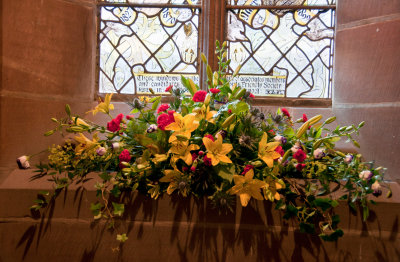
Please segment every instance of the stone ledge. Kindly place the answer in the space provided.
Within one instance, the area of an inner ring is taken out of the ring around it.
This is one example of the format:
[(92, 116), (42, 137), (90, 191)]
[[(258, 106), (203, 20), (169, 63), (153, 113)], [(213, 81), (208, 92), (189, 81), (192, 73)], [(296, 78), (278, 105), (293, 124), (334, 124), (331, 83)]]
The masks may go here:
[(238, 204), (233, 214), (220, 214), (210, 206), (206, 199), (182, 198), (165, 196), (157, 200), (150, 199), (139, 194), (133, 194), (125, 198), (126, 209), (124, 219), (117, 221), (119, 230), (127, 233), (129, 240), (118, 252), (112, 252), (110, 247), (117, 248), (118, 242), (114, 239), (117, 233), (106, 231), (104, 221), (94, 221), (89, 206), (97, 200), (94, 186), (95, 180), (93, 176), (82, 186), (72, 185), (66, 193), (62, 193), (42, 217), (31, 214), (29, 209), (39, 190), (50, 190), (53, 184), (45, 179), (29, 181), (33, 173), (29, 170), (15, 170), (0, 186), (0, 227), (0, 261), (42, 261), (52, 259), (59, 261), (111, 261), (121, 257), (128, 261), (133, 257), (141, 261), (154, 261), (164, 257), (166, 261), (250, 261), (396, 261), (400, 252), (399, 219), (400, 214), (399, 185), (393, 182), (394, 199), (378, 198), (378, 204), (372, 208), (370, 218), (367, 223), (362, 222), (360, 212), (354, 214), (350, 213), (346, 205), (339, 205), (336, 211), (341, 217), (340, 227), (344, 230), (345, 236), (335, 243), (322, 242), (317, 236), (301, 234), (296, 223), (284, 220), (281, 212), (275, 210), (270, 202), (252, 200), (247, 208), (243, 208)]

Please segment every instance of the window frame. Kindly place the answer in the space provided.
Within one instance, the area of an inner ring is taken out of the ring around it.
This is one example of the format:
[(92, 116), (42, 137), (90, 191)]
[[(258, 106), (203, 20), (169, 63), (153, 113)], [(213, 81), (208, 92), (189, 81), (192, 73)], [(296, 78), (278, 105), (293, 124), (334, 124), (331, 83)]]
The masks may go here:
[[(200, 89), (206, 89), (206, 67), (201, 61), (200, 54), (203, 53), (208, 57), (208, 63), (211, 67), (213, 71), (217, 70), (218, 65), (218, 61), (214, 51), (216, 47), (216, 39), (221, 43), (225, 41), (227, 37), (227, 19), (228, 11), (234, 9), (250, 9), (246, 6), (237, 6), (228, 4), (226, 0), (202, 0), (200, 5), (180, 5), (181, 8), (194, 7), (199, 9), (200, 16), (199, 23), (198, 58), (197, 56)], [(257, 96), (254, 98), (253, 105), (258, 106), (279, 106), (284, 105), (290, 107), (324, 107), (328, 108), (332, 107), (332, 89), (330, 98), (297, 98), (279, 97)], [(171, 4), (142, 4), (120, 3), (111, 3), (98, 0), (96, 2), (96, 40), (96, 52), (95, 89), (94, 96), (97, 101), (97, 97), (106, 95), (104, 93), (100, 93), (99, 88), (100, 64), (100, 51), (101, 11), (101, 7), (105, 6), (138, 7), (149, 7), (162, 8), (177, 7), (177, 5)], [(139, 96), (148, 95), (146, 94), (123, 94), (115, 93), (112, 99), (118, 101), (128, 101)], [(300, 9), (304, 9), (304, 6), (268, 6), (262, 5), (251, 8), (258, 9), (290, 9), (295, 10)], [(308, 6), (306, 9), (322, 9), (328, 7), (336, 11), (336, 5), (325, 5), (323, 6)], [(163, 100), (168, 101), (170, 95), (163, 95)], [(336, 29), (332, 40), (335, 41)], [(333, 73), (332, 75), (332, 87), (334, 83)], [(337, 17), (335, 13), (335, 21)]]

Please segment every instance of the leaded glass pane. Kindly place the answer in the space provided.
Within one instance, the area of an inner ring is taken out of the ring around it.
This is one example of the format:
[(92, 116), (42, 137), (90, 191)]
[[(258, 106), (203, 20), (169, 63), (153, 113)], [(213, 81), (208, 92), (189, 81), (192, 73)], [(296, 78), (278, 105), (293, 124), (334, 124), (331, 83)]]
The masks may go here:
[(178, 5), (183, 4), (196, 5), (201, 4), (201, 0), (98, 0), (99, 3), (119, 3), (138, 4), (150, 4), (148, 5), (155, 4), (174, 4)]
[[(180, 74), (193, 79), (195, 83), (199, 84), (198, 58), (199, 28), (199, 9), (193, 8), (158, 8), (136, 5), (130, 6), (100, 6), (99, 59), (100, 68), (99, 79), (99, 93), (106, 93), (113, 92), (126, 94), (147, 93), (151, 87), (156, 93), (162, 93), (169, 84), (180, 87)], [(157, 3), (163, 2), (167, 3), (188, 4), (198, 3), (199, 1), (172, 1), (157, 1)], [(144, 1), (131, 1), (128, 3), (140, 3)], [(153, 2), (146, 0), (146, 4)], [(116, 3), (121, 1), (113, 1)]]
[(226, 2), (231, 5), (238, 5), (243, 6), (247, 5), (252, 6), (259, 6), (263, 5), (274, 6), (288, 6), (292, 5), (293, 6), (302, 5), (313, 6), (330, 5), (334, 5), (336, 4), (336, 0), (227, 0)]
[[(336, 4), (330, 0), (300, 0), (230, 0), (229, 5), (249, 5), (249, 9), (229, 9), (228, 14), (228, 20), (227, 37), (229, 50), (228, 55), (231, 60), (230, 73), (234, 72), (240, 64), (241, 68), (238, 74), (242, 76), (235, 80), (240, 85), (247, 88), (256, 95), (263, 96), (297, 97), (310, 98), (330, 98), (332, 86), (333, 58), (333, 44), (335, 20), (335, 9), (328, 6), (323, 9), (299, 9), (299, 5), (317, 6)], [(296, 9), (272, 9), (274, 7), (295, 5)], [(271, 8), (259, 9), (250, 7), (270, 4)]]

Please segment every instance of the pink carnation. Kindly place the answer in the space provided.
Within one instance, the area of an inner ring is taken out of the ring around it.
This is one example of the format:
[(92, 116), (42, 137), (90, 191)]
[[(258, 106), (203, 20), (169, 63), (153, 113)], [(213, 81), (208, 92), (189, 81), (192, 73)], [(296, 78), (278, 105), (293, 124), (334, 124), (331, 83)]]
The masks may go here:
[(207, 92), (203, 90), (200, 90), (196, 92), (193, 97), (193, 101), (196, 102), (204, 102), (205, 98), (207, 94)]
[(283, 114), (289, 118), (290, 118), (290, 115), (287, 109), (286, 108), (282, 108), (281, 110)]
[(296, 165), (296, 169), (299, 171), (303, 171), (301, 170), (303, 169), (307, 166), (305, 164), (299, 163)]
[(254, 94), (250, 93), (249, 97), (251, 98), (255, 98)]
[(302, 118), (303, 122), (306, 122), (308, 119), (306, 114), (303, 114)]
[(208, 166), (212, 166), (212, 160), (205, 155), (203, 159), (205, 165)]
[(215, 141), (214, 137), (210, 134), (206, 134), (208, 135), (203, 136), (209, 138), (210, 139), (214, 142)]
[(107, 130), (111, 132), (115, 132), (119, 130), (120, 130), (120, 124), (122, 120), (122, 119), (124, 116), (123, 114), (119, 114), (116, 118), (112, 119), (111, 121), (107, 123)]
[(174, 86), (170, 85), (165, 89), (165, 92), (169, 92), (172, 88)]
[(284, 151), (282, 147), (281, 146), (277, 146), (279, 147), (276, 147), (275, 151), (277, 152), (282, 156), (283, 156), (285, 152)]
[(119, 158), (120, 162), (130, 162), (131, 158), (129, 150), (125, 149), (120, 153)]
[(172, 110), (171, 110), (167, 112), (169, 113), (168, 114), (164, 113), (158, 116), (157, 121), (157, 125), (161, 130), (165, 130), (165, 127), (174, 122), (175, 122), (173, 114), (176, 112)]
[(164, 104), (160, 105), (160, 106), (157, 111), (157, 115), (158, 114), (161, 112), (165, 111), (170, 108), (169, 104)]
[(211, 88), (210, 91), (211, 93), (216, 94), (220, 92), (220, 90), (216, 88)]
[(296, 153), (293, 155), (293, 159), (294, 157), (299, 163), (303, 162), (306, 158), (307, 157), (305, 152), (301, 149), (298, 149)]
[(249, 171), (252, 169), (254, 169), (254, 166), (252, 165), (246, 165), (242, 173), (240, 174), (244, 175)]

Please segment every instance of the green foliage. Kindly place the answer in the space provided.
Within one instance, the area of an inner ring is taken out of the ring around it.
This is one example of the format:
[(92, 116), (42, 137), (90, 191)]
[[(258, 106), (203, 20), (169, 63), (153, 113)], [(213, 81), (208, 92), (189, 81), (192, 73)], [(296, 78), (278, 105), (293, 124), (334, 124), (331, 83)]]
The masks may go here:
[[(49, 150), (49, 163), (37, 165), (38, 178), (44, 177), (54, 182), (55, 193), (41, 192), (31, 209), (46, 208), (52, 199), (73, 183), (83, 183), (88, 173), (95, 172), (99, 175), (96, 187), (99, 202), (90, 206), (95, 219), (107, 219), (110, 228), (118, 227), (115, 221), (123, 216), (125, 209), (123, 201), (125, 195), (136, 191), (155, 199), (164, 194), (179, 194), (184, 197), (191, 195), (197, 198), (207, 197), (220, 212), (234, 211), (234, 203), (236, 195), (241, 199), (240, 203), (245, 207), (254, 198), (275, 202), (275, 208), (283, 213), (283, 218), (297, 220), (301, 232), (319, 235), (325, 241), (335, 241), (344, 234), (338, 227), (340, 220), (333, 212), (340, 202), (329, 197), (332, 192), (346, 192), (340, 199), (356, 210), (358, 204), (362, 207), (364, 221), (369, 217), (369, 205), (375, 203), (367, 200), (368, 196), (380, 189), (383, 179), (384, 169), (362, 161), (362, 156), (357, 154), (346, 154), (335, 149), (335, 143), (344, 138), (355, 145), (360, 146), (354, 138), (364, 124), (344, 126), (338, 126), (332, 130), (326, 127), (335, 121), (336, 117), (325, 118), (321, 115), (294, 121), (286, 109), (280, 108), (274, 113), (268, 113), (251, 106), (252, 94), (245, 89), (230, 82), (238, 72), (227, 75), (230, 61), (227, 57), (226, 43), (217, 43), (218, 67), (213, 71), (205, 56), (200, 56), (207, 69), (207, 90), (199, 90), (192, 80), (182, 76), (181, 81), (186, 90), (173, 87), (170, 91), (169, 105), (162, 104), (163, 98), (158, 95), (139, 97), (128, 103), (134, 116), (122, 117), (112, 111), (114, 107), (110, 102), (112, 95), (106, 95), (105, 101), (100, 103), (91, 112), (104, 114), (110, 118), (107, 126), (96, 124), (72, 114), (69, 105), (65, 108), (67, 116), (61, 119), (52, 119), (56, 127), (44, 134), (49, 136), (55, 133), (71, 133), (65, 144), (52, 146)], [(116, 239), (122, 243), (127, 240), (126, 234), (118, 234)]]

